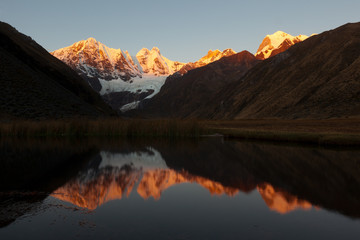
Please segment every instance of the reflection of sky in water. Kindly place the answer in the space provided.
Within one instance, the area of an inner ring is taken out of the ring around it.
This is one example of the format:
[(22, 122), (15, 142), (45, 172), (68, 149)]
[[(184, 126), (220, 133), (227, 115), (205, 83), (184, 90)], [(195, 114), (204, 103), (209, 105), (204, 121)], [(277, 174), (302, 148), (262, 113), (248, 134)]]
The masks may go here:
[(147, 147), (147, 151), (142, 151), (132, 152), (127, 154), (115, 153), (105, 151), (101, 151), (100, 154), (102, 160), (99, 168), (109, 167), (117, 167), (121, 168), (123, 166), (127, 164), (132, 166), (135, 168), (139, 169), (141, 168), (145, 170), (148, 169), (166, 169), (167, 167), (166, 163), (159, 152), (151, 147)]
[(322, 210), (294, 211), (285, 215), (270, 211), (257, 191), (246, 194), (240, 192), (231, 198), (225, 195), (217, 196), (211, 196), (207, 190), (197, 184), (186, 183), (171, 187), (161, 195), (161, 199), (154, 201), (150, 199), (146, 201), (136, 194), (132, 194), (120, 201), (110, 201), (91, 212), (51, 197), (47, 198), (43, 204), (49, 206), (35, 215), (24, 217), (8, 228), (9, 235), (3, 235), (0, 228), (0, 236), (12, 236), (8, 239), (28, 239), (40, 233), (46, 239), (70, 239), (74, 236), (80, 239), (217, 239), (311, 239), (315, 236), (321, 236), (321, 239), (350, 239), (360, 233), (358, 222), (334, 213)]

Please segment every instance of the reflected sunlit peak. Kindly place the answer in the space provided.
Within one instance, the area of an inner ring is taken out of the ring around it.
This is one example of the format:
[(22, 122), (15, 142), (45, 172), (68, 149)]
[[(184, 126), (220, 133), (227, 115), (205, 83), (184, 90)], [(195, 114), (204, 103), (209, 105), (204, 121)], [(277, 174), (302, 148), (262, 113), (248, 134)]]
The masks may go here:
[[(202, 176), (192, 174), (184, 170), (178, 171), (168, 168), (165, 161), (157, 150), (149, 147), (142, 150), (124, 154), (104, 151), (100, 152), (101, 162), (97, 167), (79, 173), (77, 177), (71, 180), (63, 186), (57, 189), (52, 195), (57, 198), (71, 203), (77, 206), (93, 210), (105, 203), (112, 200), (121, 199), (125, 196), (127, 197), (132, 193), (135, 188), (138, 195), (144, 199), (152, 198), (156, 200), (159, 200), (163, 192), (173, 186), (184, 183), (196, 183), (208, 190), (211, 195), (222, 195), (233, 196), (242, 190), (242, 183), (235, 187), (226, 186), (221, 183)], [(278, 212), (284, 214), (297, 209), (311, 209), (312, 205), (307, 201), (299, 199), (295, 196), (290, 194), (267, 183), (262, 183), (257, 185), (257, 189), (266, 204), (270, 209)]]
[(273, 210), (282, 214), (285, 214), (294, 210), (299, 209), (308, 210), (312, 208), (312, 204), (305, 200), (298, 199), (297, 197), (278, 189), (276, 189), (271, 185), (267, 183), (266, 183), (259, 185), (257, 188), (260, 194), (269, 208)]

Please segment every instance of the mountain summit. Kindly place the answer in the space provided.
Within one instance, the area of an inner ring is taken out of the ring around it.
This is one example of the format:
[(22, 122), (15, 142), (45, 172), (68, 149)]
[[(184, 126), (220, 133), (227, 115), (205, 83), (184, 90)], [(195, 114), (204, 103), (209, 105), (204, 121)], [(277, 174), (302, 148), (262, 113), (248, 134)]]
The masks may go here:
[(222, 52), (217, 49), (218, 50), (214, 50), (216, 51), (209, 50), (207, 55), (206, 55), (197, 61), (197, 63), (206, 65), (207, 64), (211, 63), (220, 59), (225, 56), (230, 56), (237, 53), (234, 50), (230, 49), (226, 49), (223, 51)]
[(246, 51), (221, 59), (206, 66), (192, 70), (183, 75), (169, 77), (159, 94), (144, 104), (142, 109), (133, 112), (133, 114), (148, 117), (165, 117), (211, 119), (253, 119), (276, 118), (294, 119), (299, 118), (325, 118), (358, 117), (360, 112), (360, 87), (359, 83), (360, 69), (360, 23), (346, 24), (347, 25), (307, 38), (302, 35), (295, 37), (280, 31), (265, 38), (258, 51), (265, 57), (269, 57), (282, 50), (285, 45), (292, 46), (283, 52), (263, 61)]
[(77, 42), (70, 46), (56, 50), (50, 53), (67, 64), (82, 75), (99, 78), (106, 80), (120, 79), (127, 81), (135, 77), (142, 77), (143, 74), (154, 75), (154, 76), (169, 75), (179, 70), (186, 63), (175, 62), (168, 59), (161, 55), (160, 50), (156, 47), (154, 47), (150, 50), (143, 48), (133, 57), (126, 51), (110, 48), (93, 38), (87, 38), (89, 39)]
[(309, 36), (303, 35), (293, 36), (284, 32), (280, 31), (278, 31), (274, 33), (274, 34), (266, 36), (260, 45), (255, 55), (258, 59), (262, 60), (276, 55), (286, 50), (293, 45), (299, 42), (306, 40)]
[(185, 64), (186, 63), (181, 63), (176, 61), (172, 61), (161, 55), (160, 51), (157, 47), (153, 47), (150, 51), (146, 48), (141, 49), (136, 55), (136, 58), (138, 61), (143, 73), (147, 74), (151, 74), (156, 76), (163, 75), (169, 75), (174, 73), (181, 69)]
[(64, 62), (77, 72), (80, 76), (86, 80), (93, 89), (100, 93), (104, 100), (108, 103), (115, 109), (122, 112), (138, 107), (142, 100), (151, 98), (157, 94), (168, 76), (177, 73), (184, 74), (189, 70), (207, 65), (224, 57), (234, 55), (236, 52), (231, 49), (210, 51), (203, 57), (195, 63), (184, 63), (170, 60), (162, 55), (158, 47), (154, 47), (150, 50), (146, 48), (141, 49), (135, 56), (131, 56), (128, 51), (110, 48), (93, 38), (88, 39), (77, 42), (70, 46), (51, 52), (51, 54)]
[(92, 88), (101, 94), (105, 101), (111, 105), (116, 110), (125, 111), (128, 109), (136, 108), (140, 101), (146, 98), (150, 98), (156, 94), (164, 83), (167, 76), (174, 73), (182, 68), (186, 64), (181, 62), (172, 61), (161, 55), (160, 51), (156, 46), (150, 50), (143, 48), (135, 56), (131, 56), (128, 51), (110, 48), (93, 38), (88, 39), (77, 42), (70, 46), (51, 52), (51, 54), (64, 62), (72, 68), (83, 78), (89, 83)]
[(123, 51), (120, 49), (116, 49), (110, 48), (93, 38), (87, 38), (89, 39), (77, 42), (72, 45), (55, 51), (50, 53), (67, 64), (75, 70), (81, 75), (109, 80), (120, 78), (124, 80), (128, 80), (133, 77), (141, 76), (139, 68), (134, 62), (132, 58), (127, 51)]
[(230, 49), (226, 49), (221, 52), (221, 51), (217, 49), (213, 51), (209, 49), (208, 53), (197, 61), (188, 63), (182, 67), (179, 71), (180, 74), (182, 75), (193, 69), (205, 66), (206, 65), (221, 59), (221, 58), (230, 56), (236, 54), (236, 53), (234, 50)]
[(350, 23), (335, 29), (313, 36), (306, 40), (296, 44), (286, 51), (256, 65), (241, 78), (219, 91), (207, 104), (206, 111), (197, 111), (198, 117), (207, 118), (233, 118), (237, 119), (284, 118), (290, 119), (301, 118), (323, 118), (360, 117), (360, 86), (359, 82), (360, 70), (360, 23)]
[(112, 109), (104, 103), (102, 99), (68, 66), (51, 55), (43, 48), (29, 37), (21, 33), (6, 23), (0, 22), (0, 61), (1, 65), (0, 74), (0, 118), (5, 119), (56, 119), (78, 117), (94, 117), (115, 115)]

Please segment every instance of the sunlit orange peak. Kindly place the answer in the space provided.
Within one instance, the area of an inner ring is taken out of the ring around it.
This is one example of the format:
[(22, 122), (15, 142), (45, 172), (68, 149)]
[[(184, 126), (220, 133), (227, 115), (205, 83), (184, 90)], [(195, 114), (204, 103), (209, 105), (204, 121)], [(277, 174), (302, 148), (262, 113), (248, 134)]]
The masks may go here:
[(275, 189), (272, 185), (265, 183), (260, 185), (257, 188), (260, 194), (269, 208), (282, 214), (285, 214), (296, 209), (300, 208), (306, 210), (311, 209), (312, 205), (307, 201), (298, 199), (297, 197), (283, 191)]

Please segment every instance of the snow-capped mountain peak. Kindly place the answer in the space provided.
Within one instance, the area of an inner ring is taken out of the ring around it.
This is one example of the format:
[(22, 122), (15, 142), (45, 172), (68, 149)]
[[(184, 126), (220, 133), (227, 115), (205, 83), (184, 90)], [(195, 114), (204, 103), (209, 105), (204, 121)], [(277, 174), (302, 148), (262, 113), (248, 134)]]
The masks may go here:
[(149, 49), (145, 48), (142, 48), (136, 55), (136, 56), (141, 55), (142, 56), (147, 55), (151, 54), (150, 53)]
[(98, 43), (96, 39), (92, 37), (89, 37), (89, 38), (85, 40), (85, 42), (94, 43), (94, 44)]
[(293, 36), (282, 31), (278, 31), (271, 35), (270, 35), (265, 36), (270, 39), (271, 44), (273, 47), (274, 48), (278, 48), (281, 43), (286, 39), (291, 39), (295, 38)]
[(306, 40), (309, 36), (303, 35), (293, 36), (282, 31), (278, 31), (273, 34), (269, 35), (266, 36), (260, 45), (255, 55), (257, 58), (262, 59), (266, 59), (288, 49), (291, 46), (299, 42)]
[(98, 78), (106, 79), (108, 80), (120, 78), (124, 80), (127, 80), (133, 77), (141, 75), (138, 68), (134, 63), (132, 58), (127, 51), (124, 52), (120, 49), (116, 49), (110, 48), (95, 39), (91, 37), (86, 40), (79, 41), (70, 46), (52, 52), (51, 54), (66, 63), (81, 74), (91, 78), (93, 77)]
[(185, 63), (181, 63), (176, 61), (172, 61), (161, 55), (159, 48), (155, 47), (153, 47), (150, 51), (146, 48), (141, 49), (136, 55), (136, 57), (143, 72), (147, 74), (151, 74), (156, 76), (167, 75), (173, 74), (181, 69), (181, 67), (185, 65)]
[(151, 50), (151, 52), (157, 52), (160, 56), (160, 52), (159, 48), (155, 47), (154, 46)]
[(217, 49), (213, 51), (211, 50), (208, 51), (207, 55), (206, 55), (196, 62), (196, 63), (200, 64), (204, 64), (205, 65), (218, 60), (226, 56), (230, 56), (237, 53), (234, 50), (230, 49), (225, 49), (225, 50), (221, 52), (221, 51)]
[(226, 48), (223, 52), (224, 57), (225, 56), (229, 56), (237, 53), (233, 50), (234, 49), (229, 48), (227, 50)]
[(138, 107), (142, 100), (150, 98), (157, 94), (168, 76), (177, 72), (181, 74), (193, 68), (204, 66), (217, 60), (223, 57), (232, 55), (237, 53), (231, 49), (209, 51), (206, 55), (197, 62), (188, 64), (170, 60), (162, 55), (158, 47), (154, 47), (150, 50), (146, 48), (142, 48), (135, 56), (126, 51), (119, 49), (110, 48), (98, 41), (91, 36), (90, 38), (77, 42), (70, 46), (55, 51), (50, 53), (67, 64), (71, 67), (90, 84), (93, 89), (100, 93), (105, 100), (116, 110), (124, 111)]
[(90, 38), (77, 42), (70, 46), (55, 51), (50, 53), (67, 64), (77, 72), (97, 91), (102, 95), (104, 99), (116, 109), (130, 109), (137, 106), (142, 99), (149, 98), (155, 95), (160, 89), (168, 75), (175, 73), (182, 68), (185, 64), (180, 62), (172, 61), (161, 55), (159, 48), (154, 47), (150, 50), (146, 48), (141, 49), (134, 58), (128, 51), (110, 48), (98, 41), (94, 38)]
[(182, 75), (193, 69), (205, 66), (206, 65), (218, 60), (224, 57), (230, 56), (236, 54), (236, 53), (234, 50), (230, 49), (226, 49), (221, 52), (221, 51), (217, 49), (215, 50), (209, 50), (207, 54), (197, 61), (188, 63), (185, 65), (178, 71), (180, 75)]

